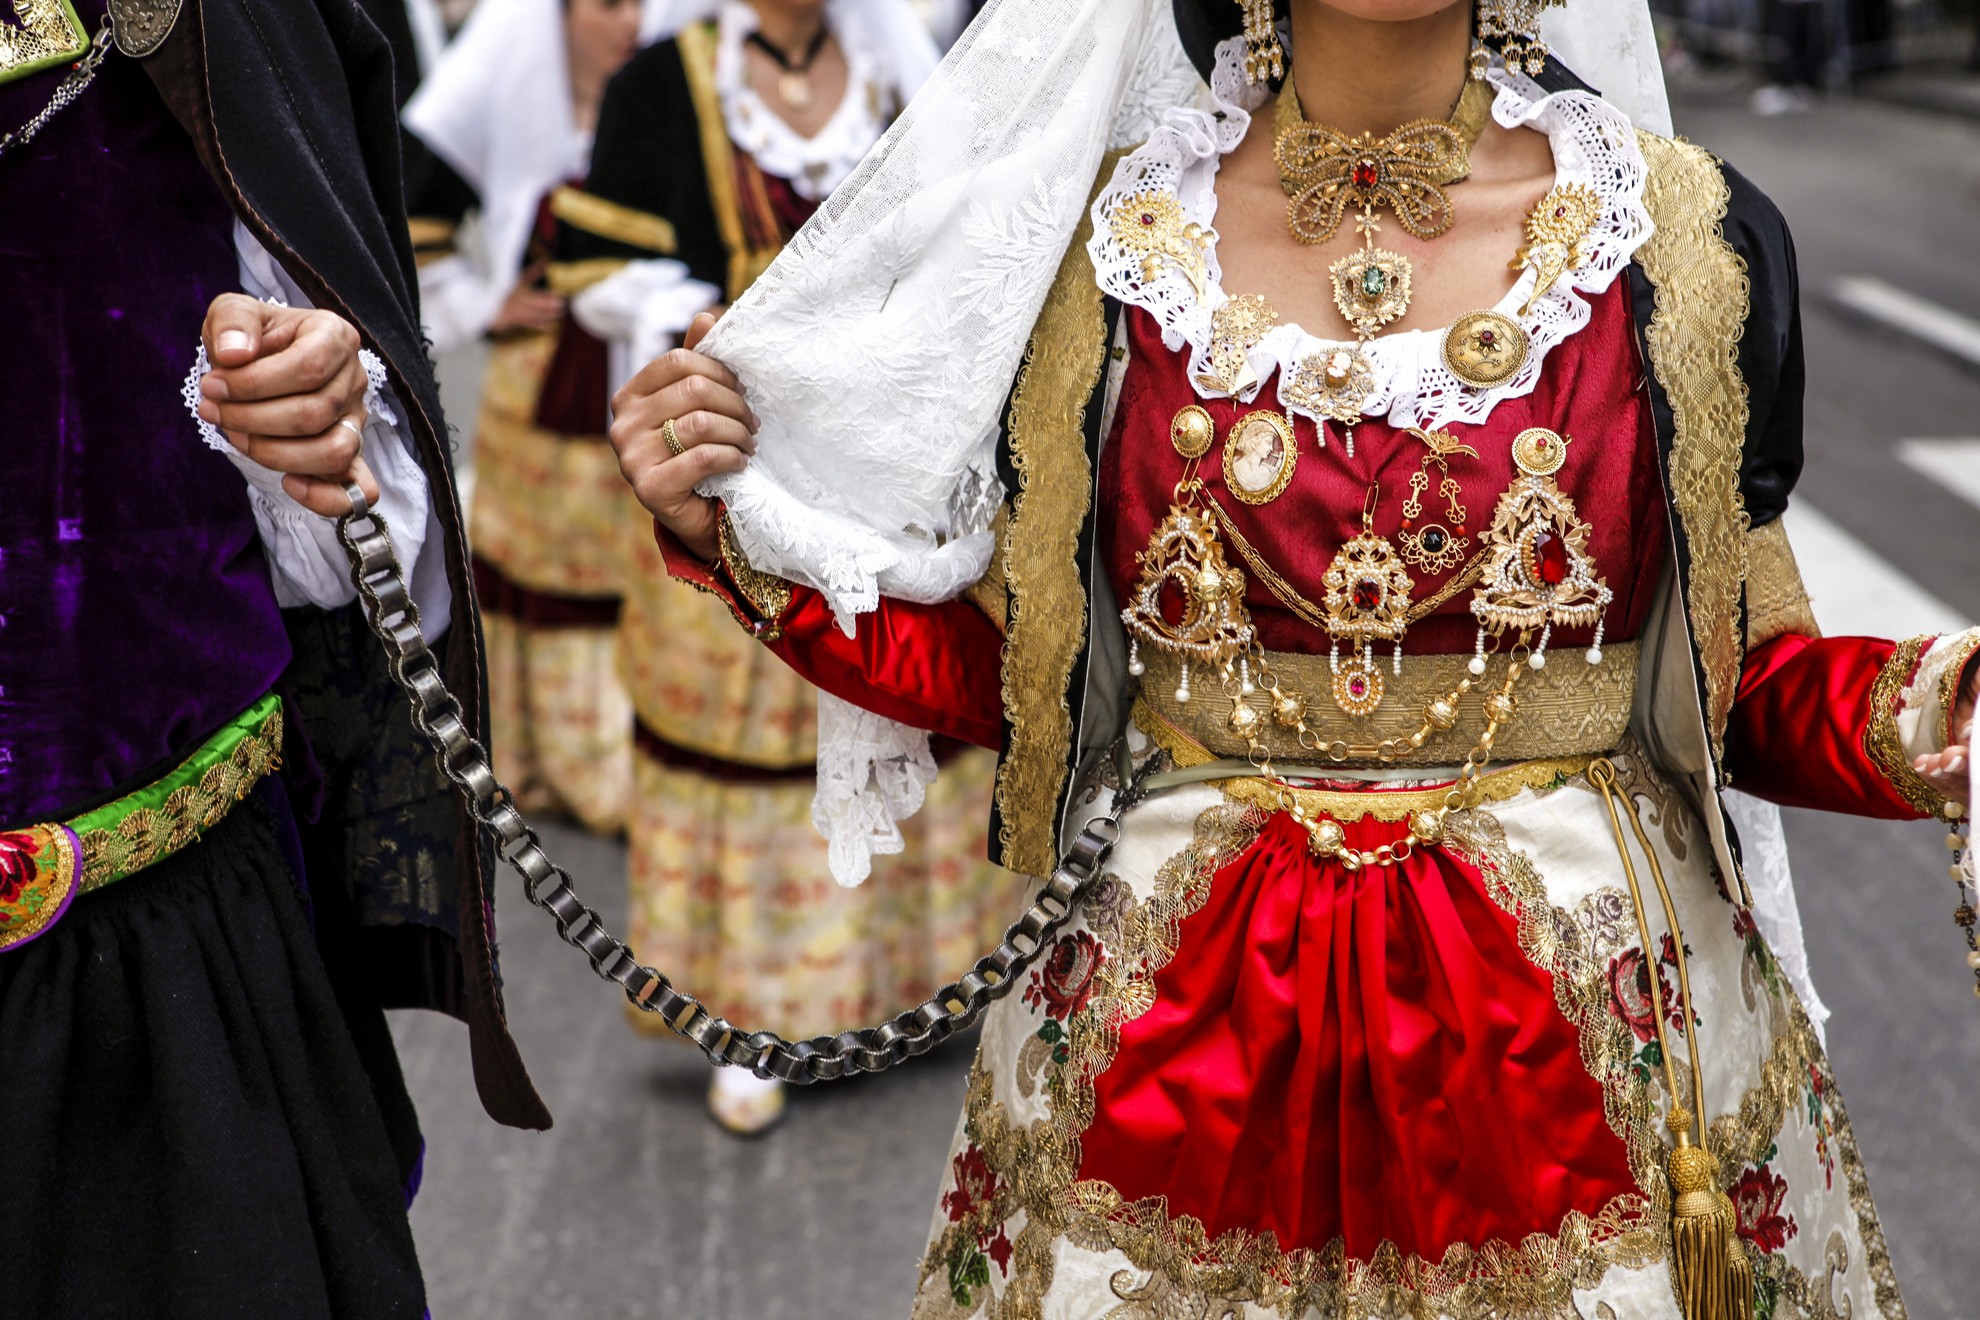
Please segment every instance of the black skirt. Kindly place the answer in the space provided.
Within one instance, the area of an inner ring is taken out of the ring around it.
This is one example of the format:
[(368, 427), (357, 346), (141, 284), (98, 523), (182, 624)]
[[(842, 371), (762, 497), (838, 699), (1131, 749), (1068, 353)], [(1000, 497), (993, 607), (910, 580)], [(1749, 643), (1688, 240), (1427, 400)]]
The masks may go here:
[(418, 1320), (426, 1308), (407, 1209), (420, 1142), (381, 1010), (335, 994), (312, 934), (285, 795), (272, 779), (195, 844), (169, 860), (76, 901), (52, 932), (0, 957), (0, 1223), (6, 1244), (0, 1307), (8, 1317), (121, 1317)]

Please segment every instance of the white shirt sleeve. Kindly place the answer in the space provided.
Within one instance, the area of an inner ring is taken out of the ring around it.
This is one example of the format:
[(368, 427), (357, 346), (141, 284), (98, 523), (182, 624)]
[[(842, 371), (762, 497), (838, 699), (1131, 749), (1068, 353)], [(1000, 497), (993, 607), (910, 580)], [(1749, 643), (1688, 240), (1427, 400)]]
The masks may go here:
[[(451, 593), (445, 577), (444, 537), (396, 395), (386, 383), (383, 364), (367, 350), (360, 353), (370, 382), (362, 450), (380, 486), (381, 498), (374, 507), (388, 525), (413, 598), (420, 610), (422, 634), (431, 642), (445, 633), (451, 619)], [(346, 553), (338, 538), (334, 520), (312, 513), (282, 491), (282, 475), (249, 460), (208, 423), (198, 422), (205, 443), (227, 457), (247, 480), (253, 515), (268, 558), (278, 605), (341, 608), (357, 598)], [(237, 220), (234, 233), (242, 290), (250, 295), (296, 308), (313, 306), (259, 242)], [(199, 377), (209, 368), (203, 344), (186, 386), (187, 407), (197, 410)]]
[(714, 286), (692, 278), (686, 265), (676, 259), (638, 259), (572, 298), (571, 312), (581, 327), (607, 343), (609, 351), (608, 389), (615, 394), (636, 371), (668, 349), (691, 325), (696, 316), (721, 302), (722, 292)]

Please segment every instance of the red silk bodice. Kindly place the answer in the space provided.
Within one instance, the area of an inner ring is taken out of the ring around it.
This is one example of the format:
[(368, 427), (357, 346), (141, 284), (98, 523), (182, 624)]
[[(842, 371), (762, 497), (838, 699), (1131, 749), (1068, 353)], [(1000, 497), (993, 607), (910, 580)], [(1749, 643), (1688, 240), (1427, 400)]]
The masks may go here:
[[(1255, 404), (1199, 399), (1189, 381), (1186, 356), (1164, 347), (1160, 327), (1145, 310), (1129, 307), (1130, 361), (1101, 465), (1099, 514), (1102, 552), (1118, 600), (1126, 601), (1141, 577), (1136, 557), (1168, 512), (1185, 462), (1169, 442), (1171, 420), (1184, 406), (1199, 403), (1209, 411), (1219, 437), (1199, 466), (1208, 491), (1275, 572), (1312, 603), (1323, 599), (1321, 581), (1338, 548), (1361, 532), (1361, 515), (1370, 484), (1380, 485), (1373, 529), (1396, 543), (1413, 476), (1430, 451), (1423, 442), (1384, 421), (1368, 419), (1357, 425), (1352, 459), (1337, 425), (1329, 423), (1324, 448), (1314, 422), (1293, 416), (1298, 457), (1289, 486), (1271, 502), (1256, 506), (1239, 501), (1226, 487), (1223, 466), (1224, 436), (1239, 416), (1279, 405), (1276, 381), (1268, 381)], [(1528, 427), (1546, 427), (1570, 438), (1567, 461), (1555, 479), (1592, 530), (1588, 551), (1616, 597), (1607, 614), (1606, 639), (1620, 641), (1639, 635), (1667, 555), (1667, 514), (1657, 467), (1657, 450), (1625, 280), (1591, 300), (1592, 322), (1549, 352), (1539, 384), (1529, 396), (1500, 401), (1483, 425), (1446, 428), (1479, 456), (1451, 456), (1448, 470), (1460, 485), (1470, 549), (1448, 570), (1433, 575), (1411, 566), (1415, 601), (1432, 597), (1477, 551), (1499, 498), (1518, 474), (1511, 456), (1511, 440)], [(1295, 616), (1227, 544), (1226, 559), (1247, 577), (1247, 607), (1267, 651), (1314, 653), (1329, 649), (1327, 634)], [(1454, 653), (1472, 650), (1477, 628), (1466, 587), (1408, 630), (1406, 653)], [(1443, 474), (1433, 461), (1415, 527), (1451, 523), (1438, 490)], [(1593, 629), (1557, 629), (1554, 647), (1586, 646)]]

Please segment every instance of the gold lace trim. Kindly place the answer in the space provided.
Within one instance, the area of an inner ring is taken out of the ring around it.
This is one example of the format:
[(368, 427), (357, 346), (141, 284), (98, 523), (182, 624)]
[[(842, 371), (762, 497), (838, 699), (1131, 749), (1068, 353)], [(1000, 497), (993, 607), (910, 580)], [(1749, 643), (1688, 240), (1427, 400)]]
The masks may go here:
[(146, 868), (183, 849), (226, 816), (262, 778), (279, 766), (284, 727), (282, 707), (277, 703), (258, 729), (242, 739), (226, 759), (208, 768), (197, 781), (175, 788), (157, 808), (141, 807), (122, 816), (114, 826), (78, 832), (85, 867), (80, 892), (90, 892)]
[(998, 514), (993, 524), (995, 543), (989, 564), (982, 576), (962, 593), (962, 597), (978, 608), (1001, 634), (1007, 632), (1009, 617), (1009, 592), (1007, 569), (1010, 511), (1008, 503)]
[(1921, 636), (1900, 642), (1882, 667), (1868, 694), (1869, 711), (1861, 739), (1865, 752), (1902, 798), (1922, 815), (1937, 817), (1947, 799), (1911, 767), (1896, 720), (1903, 704), (1903, 692), (1917, 670), (1922, 654), (1933, 639)]
[[(997, 784), (1003, 865), (1024, 874), (1046, 875), (1054, 865), (1057, 809), (1069, 772), (1073, 725), (1067, 694), (1075, 662), (1088, 633), (1086, 594), (1076, 554), (1090, 504), (1093, 475), (1085, 444), (1085, 412), (1101, 373), (1107, 345), (1103, 301), (1086, 248), (1092, 226), (1085, 209), (1035, 326), (1014, 386), (1008, 421), (1008, 443), (1019, 486), (1010, 504), (1005, 571), (1008, 600), (1002, 691), (1010, 733)], [(1109, 154), (1094, 189), (1110, 177), (1115, 156)]]
[(0, 16), (0, 85), (41, 70), (77, 59), (90, 47), (90, 37), (68, 0), (12, 0), (13, 23)]
[(790, 582), (777, 576), (757, 570), (751, 565), (737, 540), (729, 517), (724, 513), (718, 522), (718, 544), (722, 563), (737, 592), (760, 617), (760, 621), (738, 617), (758, 639), (766, 642), (778, 640), (782, 634), (782, 621), (793, 600), (793, 588)]
[(1737, 367), (1737, 350), (1750, 306), (1750, 281), (1743, 262), (1722, 233), (1731, 192), (1714, 159), (1700, 147), (1638, 131), (1648, 170), (1644, 202), (1657, 228), (1635, 257), (1656, 289), (1655, 310), (1645, 334), (1651, 360), (1672, 409), (1675, 433), (1670, 462), (1671, 495), (1688, 543), (1690, 568), (1686, 588), (1693, 638), (1704, 672), (1706, 720), (1715, 761), (1723, 759), (1725, 729), (1743, 661), (1739, 616), (1741, 590), (1746, 577), (1748, 520), (1739, 483), (1749, 405), (1748, 389)]
[(1749, 651), (1784, 634), (1819, 638), (1821, 634), (1783, 521), (1778, 519), (1748, 532), (1748, 565), (1746, 586), (1747, 618), (1745, 646)]
[(667, 256), (674, 255), (679, 245), (673, 224), (661, 216), (626, 206), (566, 185), (553, 192), (549, 208), (559, 220), (597, 236)]
[(1939, 638), (1939, 644), (1952, 650), (1955, 656), (1941, 675), (1939, 692), (1940, 710), (1939, 744), (1941, 748), (1952, 747), (1957, 740), (1953, 722), (1960, 693), (1960, 686), (1966, 670), (1976, 651), (1980, 651), (1980, 631), (1970, 631), (1964, 634)]
[[(1402, 822), (1416, 811), (1442, 809), (1450, 796), (1450, 785), (1418, 789), (1392, 789), (1373, 786), (1363, 790), (1316, 789), (1292, 787), (1284, 791), (1309, 814), (1323, 815), (1344, 824), (1371, 818), (1383, 822)], [(1527, 761), (1488, 772), (1477, 780), (1470, 796), (1474, 806), (1480, 807), (1506, 801), (1528, 790), (1557, 787), (1566, 780), (1583, 774), (1592, 760), (1588, 755)], [(1219, 786), (1228, 800), (1267, 812), (1282, 808), (1282, 789), (1272, 782), (1257, 776), (1220, 781)]]

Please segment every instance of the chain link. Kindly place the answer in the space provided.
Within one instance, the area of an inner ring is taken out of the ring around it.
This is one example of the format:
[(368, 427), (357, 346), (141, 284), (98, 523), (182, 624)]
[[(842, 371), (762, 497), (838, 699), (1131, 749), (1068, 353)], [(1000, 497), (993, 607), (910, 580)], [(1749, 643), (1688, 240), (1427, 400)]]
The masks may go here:
[(336, 524), (368, 624), (386, 648), (392, 676), (409, 699), (414, 726), (434, 748), (442, 772), (457, 788), (479, 827), (493, 840), (498, 855), (522, 876), (527, 900), (550, 914), (562, 939), (585, 954), (598, 976), (619, 986), (634, 1006), (661, 1019), (672, 1031), (701, 1048), (712, 1061), (799, 1085), (885, 1070), (923, 1053), (975, 1021), (994, 1002), (1008, 993), (1078, 907), (1120, 838), (1120, 817), (1141, 799), (1158, 758), (1150, 757), (1118, 794), (1109, 813), (1086, 824), (1024, 915), (1008, 929), (1001, 943), (963, 975), (914, 1008), (875, 1026), (792, 1043), (769, 1031), (747, 1031), (730, 1023), (636, 956), (580, 898), (568, 872), (553, 862), (491, 768), (486, 749), (470, 735), (461, 705), (444, 685), (384, 521), (357, 486), (350, 485), (353, 510)]
[(114, 16), (107, 9), (89, 48), (73, 66), (70, 73), (59, 85), (47, 105), (18, 129), (0, 137), (0, 158), (30, 141), (58, 114), (77, 99), (90, 84), (110, 52), (114, 38)]

